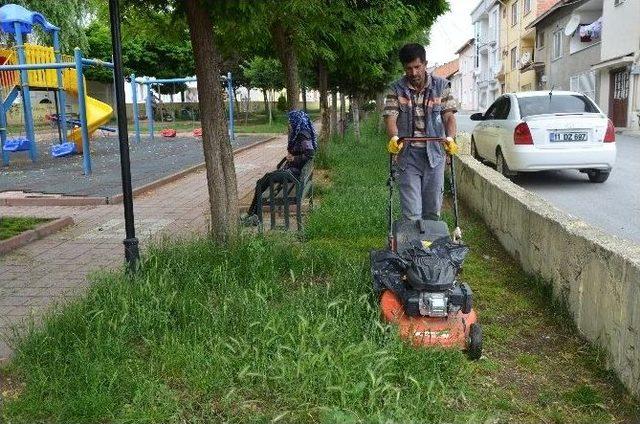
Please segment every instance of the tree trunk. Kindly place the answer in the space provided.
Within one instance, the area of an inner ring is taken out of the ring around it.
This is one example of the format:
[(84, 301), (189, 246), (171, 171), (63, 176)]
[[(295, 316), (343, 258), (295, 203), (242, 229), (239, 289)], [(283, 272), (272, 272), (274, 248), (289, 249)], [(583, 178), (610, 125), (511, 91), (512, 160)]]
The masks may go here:
[[(273, 93), (272, 91), (271, 100), (268, 99), (268, 104), (267, 102), (268, 107), (269, 123), (269, 125), (272, 125), (273, 118), (272, 107), (273, 97)], [(267, 96), (268, 98), (268, 93)]]
[(320, 136), (319, 138), (321, 143), (325, 143), (329, 142), (330, 123), (330, 119), (328, 107), (328, 74), (324, 63), (319, 63), (317, 68), (319, 93), (320, 95), (319, 101), (320, 105), (321, 125)]
[(290, 30), (284, 28), (280, 22), (276, 22), (271, 29), (271, 33), (276, 51), (283, 68), (285, 76), (285, 82), (287, 94), (287, 103), (289, 110), (298, 109), (299, 105), (299, 81), (297, 57), (294, 47)]
[(337, 91), (338, 90), (334, 89), (331, 94), (330, 122), (330, 134), (333, 138), (337, 133), (337, 128), (338, 120), (337, 113), (338, 109), (337, 98)]
[(270, 126), (272, 122), (271, 109), (269, 101), (268, 94), (266, 88), (261, 91), (263, 92), (264, 104), (264, 110), (268, 117), (268, 120)]
[(235, 106), (235, 116), (238, 121), (240, 120), (240, 115), (241, 111), (239, 105), (239, 103), (237, 95), (237, 89), (234, 85), (233, 90), (233, 94)]
[(356, 143), (360, 143), (361, 139), (360, 128), (360, 102), (358, 96), (351, 96), (350, 101), (353, 117), (353, 127)]
[(341, 138), (344, 139), (346, 126), (346, 120), (345, 105), (346, 99), (345, 95), (341, 91), (340, 96), (340, 114), (339, 127)]
[(381, 92), (377, 94), (376, 99), (376, 110), (378, 118), (377, 130), (380, 132), (383, 130), (384, 126), (384, 119), (383, 114), (384, 110), (385, 92)]
[(251, 89), (247, 88), (247, 97), (245, 115), (245, 125), (248, 124), (248, 120), (250, 109), (251, 103), (250, 90)]
[(233, 155), (225, 119), (224, 93), (218, 79), (220, 74), (220, 57), (215, 44), (212, 21), (207, 11), (198, 0), (185, 0), (186, 13), (195, 60), (198, 93), (211, 93), (200, 98), (200, 116), (202, 128), (202, 141), (206, 168), (207, 182), (211, 215), (210, 229), (212, 238), (219, 243), (226, 243), (238, 234), (239, 218), (236, 176)]
[(307, 111), (307, 92), (305, 84), (304, 86), (303, 84), (301, 88), (302, 94), (303, 109), (306, 113)]

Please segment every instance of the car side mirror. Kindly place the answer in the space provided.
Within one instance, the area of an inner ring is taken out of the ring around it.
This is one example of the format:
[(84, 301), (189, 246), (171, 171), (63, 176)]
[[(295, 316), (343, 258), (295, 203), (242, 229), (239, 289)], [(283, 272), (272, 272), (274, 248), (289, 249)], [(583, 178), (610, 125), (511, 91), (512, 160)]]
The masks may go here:
[(473, 121), (479, 121), (484, 120), (484, 115), (481, 113), (475, 113), (471, 115), (470, 118)]

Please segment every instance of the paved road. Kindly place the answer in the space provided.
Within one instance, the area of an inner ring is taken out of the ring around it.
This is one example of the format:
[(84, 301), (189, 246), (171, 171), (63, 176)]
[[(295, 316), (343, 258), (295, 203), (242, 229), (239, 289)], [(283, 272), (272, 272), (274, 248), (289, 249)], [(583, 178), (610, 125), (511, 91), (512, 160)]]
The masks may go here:
[[(617, 152), (616, 164), (608, 180), (602, 184), (589, 183), (587, 176), (576, 171), (549, 171), (525, 174), (517, 178), (514, 182), (547, 200), (560, 209), (612, 234), (640, 244), (640, 137), (616, 134)], [(469, 119), (469, 115), (460, 115), (458, 121), (459, 130), (470, 132), (476, 123)]]

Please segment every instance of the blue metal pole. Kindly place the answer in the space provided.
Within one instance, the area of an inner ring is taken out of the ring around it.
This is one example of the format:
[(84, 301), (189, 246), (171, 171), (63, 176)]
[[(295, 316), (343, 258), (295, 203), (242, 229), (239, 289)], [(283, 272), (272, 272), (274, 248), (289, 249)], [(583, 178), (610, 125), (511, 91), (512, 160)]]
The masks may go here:
[(131, 78), (132, 101), (133, 103), (133, 117), (134, 121), (135, 137), (136, 143), (140, 143), (140, 137), (139, 114), (138, 106), (137, 89), (137, 84), (135, 78), (135, 74), (131, 74), (130, 78)]
[(227, 77), (228, 94), (229, 102), (229, 129), (228, 127), (230, 141), (233, 142), (235, 141), (234, 122), (234, 94), (233, 89), (232, 76), (231, 72), (228, 72)]
[(2, 101), (4, 98), (4, 90), (0, 86), (0, 149), (2, 149), (2, 157), (3, 165), (5, 166), (9, 165), (9, 152), (4, 151), (4, 147), (7, 137), (7, 126), (6, 111), (4, 107), (4, 102)]
[(148, 123), (148, 129), (151, 142), (154, 140), (154, 130), (153, 107), (151, 85), (147, 79), (147, 89), (146, 108), (146, 112)]
[(75, 68), (75, 63), (69, 62), (64, 62), (60, 63), (53, 63), (31, 64), (5, 65), (0, 65), (0, 71), (8, 71), (39, 70), (56, 69)]
[[(25, 124), (27, 137), (30, 142), (30, 157), (34, 163), (37, 157), (37, 149), (35, 136), (33, 116), (31, 106), (30, 92), (28, 78), (28, 72), (24, 69), (20, 71), (20, 82), (22, 90), (23, 109), (25, 118)], [(15, 22), (14, 26), (19, 65), (26, 65), (26, 60), (22, 34), (21, 27), (19, 22)]]
[[(61, 142), (63, 143), (67, 141), (67, 133), (66, 110), (66, 93), (64, 89), (62, 69), (57, 69), (58, 95), (60, 111), (58, 116), (61, 130)], [(53, 40), (55, 57), (57, 63), (62, 63), (59, 36), (59, 31), (55, 30), (53, 33)]]
[(83, 151), (83, 171), (85, 175), (91, 175), (91, 164), (89, 138), (88, 126), (87, 125), (86, 102), (84, 82), (82, 62), (82, 53), (79, 48), (75, 48), (74, 53), (76, 66), (77, 80), (77, 85), (79, 113), (79, 119), (80, 121)]

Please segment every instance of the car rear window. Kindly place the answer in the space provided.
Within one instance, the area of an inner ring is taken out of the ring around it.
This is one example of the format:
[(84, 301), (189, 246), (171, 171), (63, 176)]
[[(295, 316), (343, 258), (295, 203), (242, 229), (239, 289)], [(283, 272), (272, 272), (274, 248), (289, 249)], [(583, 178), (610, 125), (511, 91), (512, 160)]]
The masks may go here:
[(522, 97), (518, 99), (521, 117), (523, 118), (530, 116), (546, 114), (567, 113), (600, 113), (592, 101), (585, 96), (579, 95), (568, 95), (564, 94), (552, 95), (546, 95), (542, 96)]

